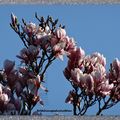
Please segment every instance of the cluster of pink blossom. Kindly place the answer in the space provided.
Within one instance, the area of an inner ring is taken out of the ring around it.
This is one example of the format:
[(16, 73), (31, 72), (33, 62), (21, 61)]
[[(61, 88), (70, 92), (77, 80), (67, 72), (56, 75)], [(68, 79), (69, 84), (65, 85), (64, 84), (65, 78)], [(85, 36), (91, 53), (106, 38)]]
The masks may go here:
[[(45, 26), (44, 30), (41, 26), (38, 26), (33, 23), (31, 23), (27, 24), (24, 28), (24, 30), (30, 38), (32, 36), (34, 35), (34, 37), (35, 38), (31, 39), (30, 44), (31, 44), (33, 45), (28, 47), (30, 47), (28, 52), (28, 56), (31, 50), (34, 55), (38, 55), (36, 54), (40, 52), (38, 52), (38, 49), (42, 48), (43, 49), (49, 54), (49, 53), (53, 52), (53, 54), (54, 56), (59, 58), (63, 60), (63, 55), (67, 54), (68, 53), (69, 55), (69, 51), (74, 48), (75, 44), (75, 42), (73, 38), (69, 38), (66, 34), (66, 32), (64, 28), (60, 27), (54, 31), (51, 30), (49, 26)], [(30, 59), (32, 59), (36, 57), (32, 56), (34, 57)], [(24, 51), (26, 50), (22, 51), (25, 53)], [(25, 58), (28, 59), (28, 57)]]
[[(0, 72), (0, 114), (11, 114), (30, 115), (33, 108), (38, 102), (43, 106), (43, 100), (42, 102), (41, 97), (39, 94), (39, 90), (40, 88), (47, 92), (49, 91), (41, 84), (46, 81), (44, 81), (44, 76), (47, 69), (56, 58), (60, 58), (62, 61), (65, 54), (68, 58), (68, 62), (67, 66), (64, 71), (64, 75), (71, 84), (74, 90), (70, 91), (68, 96), (65, 102), (73, 104), (74, 109), (74, 113), (76, 116), (76, 105), (79, 110), (79, 114), (83, 115), (91, 105), (92, 106), (97, 100), (99, 104), (99, 110), (97, 116), (103, 110), (108, 108), (116, 104), (120, 99), (120, 61), (116, 58), (111, 64), (109, 72), (107, 72), (105, 68), (106, 64), (106, 58), (100, 53), (96, 52), (90, 55), (85, 55), (84, 51), (81, 47), (77, 47), (74, 39), (67, 36), (64, 26), (57, 27), (58, 20), (54, 20), (49, 15), (46, 21), (43, 17), (39, 18), (36, 13), (35, 16), (40, 23), (41, 24), (37, 25), (31, 22), (27, 23), (22, 19), (23, 24), (20, 28), (20, 24), (17, 18), (13, 13), (11, 16), (11, 22), (10, 24), (13, 30), (18, 34), (22, 41), (24, 45), (24, 47), (17, 56), (21, 61), (19, 67), (15, 69), (15, 62), (8, 59), (4, 61), (3, 69)], [(102, 98), (105, 104), (101, 108), (101, 102)], [(106, 101), (105, 99), (107, 95), (110, 98)], [(83, 108), (81, 107), (81, 103), (83, 104)], [(112, 102), (109, 104), (110, 100)]]
[[(37, 24), (31, 22), (27, 24), (23, 19), (23, 24), (20, 29), (20, 24), (18, 21), (17, 17), (13, 14), (11, 16), (11, 20), (12, 20), (10, 24), (13, 30), (18, 34), (22, 41), (24, 45), (24, 47), (17, 56), (21, 61), (20, 66), (16, 68), (15, 67), (15, 62), (10, 60), (5, 60), (4, 63), (3, 69), (1, 70), (0, 79), (0, 107), (1, 105), (0, 110), (3, 114), (8, 112), (12, 114), (31, 114), (31, 112), (33, 108), (38, 102), (42, 105), (43, 105), (43, 101), (42, 101), (40, 96), (39, 95), (39, 88), (43, 89), (44, 91), (48, 92), (47, 88), (45, 88), (42, 84), (42, 82), (46, 82), (44, 80), (44, 75), (47, 69), (54, 59), (59, 58), (63, 61), (63, 55), (69, 55), (71, 51), (75, 48), (75, 42), (73, 38), (69, 38), (66, 33), (66, 30), (60, 25), (57, 29), (56, 26), (58, 20), (53, 20), (49, 15), (46, 21), (43, 17), (39, 18), (36, 14), (36, 17), (40, 23), (39, 25), (35, 25)], [(15, 111), (10, 112), (9, 109)], [(14, 112), (17, 111), (17, 113)]]
[[(102, 55), (101, 54), (96, 52), (90, 55), (85, 55), (84, 49), (75, 47), (70, 53), (68, 56), (68, 62), (67, 66), (64, 71), (64, 74), (66, 78), (72, 85), (74, 87), (80, 88), (81, 91), (84, 91), (87, 96), (97, 96), (104, 97), (110, 95), (108, 96), (112, 96), (112, 100), (113, 98), (118, 99), (120, 99), (120, 96), (119, 91), (120, 85), (118, 84), (120, 80), (120, 61), (117, 59), (113, 61), (112, 66), (110, 72), (107, 73), (105, 68), (106, 62), (106, 58)], [(73, 103), (73, 91), (71, 91), (68, 96), (66, 100), (66, 102)], [(114, 94), (113, 96), (111, 95)], [(116, 87), (117, 85), (117, 89)]]
[(13, 70), (14, 62), (7, 60), (6, 60), (4, 64), (4, 72), (3, 70), (0, 74), (0, 82), (1, 80), (0, 85), (0, 114), (18, 114), (21, 106), (20, 100), (17, 98), (13, 96), (12, 95), (14, 85), (15, 81), (14, 74), (15, 76), (14, 72), (16, 71)]

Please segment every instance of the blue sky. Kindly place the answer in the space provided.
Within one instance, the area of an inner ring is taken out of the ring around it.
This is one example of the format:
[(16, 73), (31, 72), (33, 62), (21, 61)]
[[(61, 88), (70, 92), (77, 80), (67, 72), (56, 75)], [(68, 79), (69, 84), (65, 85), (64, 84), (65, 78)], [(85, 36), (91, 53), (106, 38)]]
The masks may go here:
[[(20, 22), (23, 17), (28, 23), (30, 21), (38, 23), (34, 16), (35, 12), (36, 12), (41, 16), (47, 17), (49, 15), (53, 17), (55, 19), (59, 18), (59, 23), (61, 23), (66, 26), (66, 30), (68, 35), (72, 37), (76, 40), (78, 46), (80, 46), (85, 50), (86, 54), (90, 54), (96, 51), (100, 52), (101, 53), (105, 56), (107, 60), (107, 65), (106, 67), (108, 70), (110, 62), (117, 57), (120, 59), (120, 9), (120, 5), (1, 5), (0, 8), (0, 67), (2, 68), (3, 61), (7, 58), (16, 61), (16, 64), (20, 63), (16, 57), (16, 56), (22, 48), (23, 47), (22, 43), (16, 33), (11, 29), (9, 25), (10, 21), (10, 15), (12, 12), (17, 16)], [(64, 102), (67, 95), (71, 87), (68, 81), (64, 78), (63, 74), (62, 70), (63, 71), (67, 63), (67, 59), (65, 58), (63, 62), (59, 60), (56, 60), (49, 68), (46, 75), (46, 85), (49, 90), (49, 92), (47, 95), (42, 92), (41, 95), (43, 99), (45, 102), (45, 107), (41, 109), (72, 109), (72, 106)], [(113, 108), (115, 109), (107, 110), (104, 114), (114, 115), (117, 114), (120, 114), (116, 111), (119, 110), (119, 103), (118, 105)], [(95, 106), (94, 108), (89, 110), (87, 114), (90, 115), (94, 114), (95, 110)], [(35, 109), (37, 109), (42, 108), (38, 105)]]

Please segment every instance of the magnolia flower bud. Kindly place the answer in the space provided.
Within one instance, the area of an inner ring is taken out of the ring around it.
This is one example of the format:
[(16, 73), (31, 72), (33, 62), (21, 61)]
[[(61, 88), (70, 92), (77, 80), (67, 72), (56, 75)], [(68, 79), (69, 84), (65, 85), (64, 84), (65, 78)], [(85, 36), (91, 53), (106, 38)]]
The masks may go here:
[(17, 17), (12, 13), (11, 15), (12, 25), (15, 27), (17, 24)]
[(120, 69), (120, 62), (117, 57), (112, 63), (113, 68), (114, 66), (115, 71), (119, 73)]
[(7, 59), (7, 60), (4, 61), (4, 68), (6, 73), (9, 74), (9, 71), (10, 73), (13, 69), (15, 65), (15, 62)]

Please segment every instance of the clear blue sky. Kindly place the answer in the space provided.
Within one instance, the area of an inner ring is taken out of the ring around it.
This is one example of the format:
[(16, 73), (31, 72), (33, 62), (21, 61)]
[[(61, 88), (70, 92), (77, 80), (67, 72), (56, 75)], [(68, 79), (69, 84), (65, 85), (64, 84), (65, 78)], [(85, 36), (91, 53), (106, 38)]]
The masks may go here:
[[(74, 37), (77, 42), (78, 46), (80, 46), (85, 50), (86, 54), (90, 54), (93, 52), (97, 51), (103, 54), (107, 59), (107, 64), (106, 68), (108, 69), (109, 68), (109, 64), (113, 59), (117, 57), (120, 59), (120, 5), (1, 5), (0, 8), (0, 67), (2, 67), (3, 62), (6, 58), (17, 61), (16, 62), (16, 64), (20, 62), (18, 60), (15, 56), (19, 53), (19, 50), (23, 47), (22, 43), (16, 33), (11, 29), (9, 25), (10, 19), (10, 15), (12, 12), (16, 15), (17, 15), (20, 22), (23, 17), (28, 22), (30, 21), (38, 23), (38, 22), (34, 17), (34, 13), (37, 11), (38, 15), (47, 17), (48, 15), (53, 16), (54, 19), (58, 18), (59, 19), (59, 23), (61, 23), (66, 26), (66, 30), (68, 35), (72, 37)], [(45, 107), (42, 109), (72, 109), (72, 106), (64, 102), (67, 95), (71, 87), (69, 83), (64, 77), (62, 72), (65, 67), (67, 63), (67, 59), (64, 59), (64, 61), (56, 60), (51, 66), (48, 70), (46, 76), (46, 81), (47, 81), (46, 85), (49, 90), (49, 92), (46, 96), (43, 91), (42, 95), (41, 95), (45, 103)], [(103, 113), (106, 114), (112, 115), (119, 114), (117, 111), (120, 110), (120, 106), (118, 105), (113, 109), (109, 110)], [(94, 114), (95, 108), (96, 107), (93, 108), (88, 111), (88, 115)], [(39, 109), (38, 105), (35, 109)]]

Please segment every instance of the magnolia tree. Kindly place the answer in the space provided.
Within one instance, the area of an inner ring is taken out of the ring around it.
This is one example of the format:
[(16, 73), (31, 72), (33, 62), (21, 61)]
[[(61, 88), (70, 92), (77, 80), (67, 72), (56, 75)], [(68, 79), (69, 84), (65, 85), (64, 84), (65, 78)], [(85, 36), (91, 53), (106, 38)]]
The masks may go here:
[(43, 84), (45, 82), (44, 77), (47, 69), (57, 57), (63, 60), (63, 55), (66, 55), (68, 58), (68, 62), (67, 66), (63, 72), (67, 80), (72, 84), (73, 90), (70, 91), (68, 96), (65, 101), (67, 103), (71, 103), (73, 106), (73, 115), (83, 115), (87, 112), (88, 108), (93, 106), (94, 104), (98, 104), (98, 110), (96, 115), (100, 115), (103, 110), (110, 108), (119, 102), (120, 96), (119, 91), (120, 87), (119, 83), (120, 79), (120, 62), (117, 58), (111, 63), (109, 72), (106, 72), (105, 66), (106, 64), (106, 60), (102, 54), (96, 52), (90, 55), (86, 55), (83, 49), (76, 46), (76, 44), (73, 38), (68, 37), (65, 30), (65, 26), (57, 25), (59, 19), (54, 20), (49, 15), (46, 20), (44, 17), (39, 17), (35, 14), (36, 19), (40, 22), (38, 25), (32, 22), (26, 23), (24, 19), (22, 19), (22, 26), (18, 21), (17, 17), (13, 14), (11, 14), (11, 21), (10, 26), (18, 35), (20, 37), (24, 47), (17, 56), (20, 61), (20, 66), (15, 68), (15, 61), (8, 60), (8, 59), (4, 61), (3, 69), (1, 69), (0, 74), (0, 114), (23, 115), (29, 115), (34, 114), (33, 109), (37, 103), (44, 105), (40, 95), (39, 96), (39, 92), (42, 88), (46, 92), (48, 92), (47, 88), (44, 87)]

